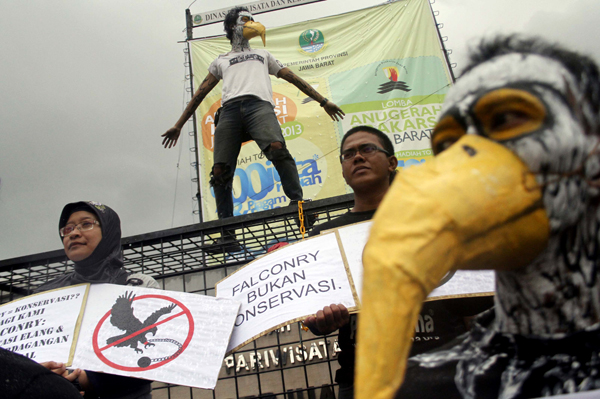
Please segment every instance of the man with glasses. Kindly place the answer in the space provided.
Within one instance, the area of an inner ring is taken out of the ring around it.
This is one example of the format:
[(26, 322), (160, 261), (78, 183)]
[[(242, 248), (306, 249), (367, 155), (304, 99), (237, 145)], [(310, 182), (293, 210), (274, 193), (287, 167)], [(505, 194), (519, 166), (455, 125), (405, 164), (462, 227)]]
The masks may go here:
[[(372, 218), (380, 203), (387, 192), (395, 175), (398, 162), (394, 154), (394, 146), (386, 134), (375, 128), (368, 126), (357, 126), (347, 131), (342, 140), (340, 150), (340, 160), (342, 168), (342, 175), (349, 186), (353, 189), (355, 203), (353, 208), (347, 213), (337, 218), (314, 227), (308, 234), (314, 236), (324, 231), (368, 220)], [(354, 367), (355, 351), (354, 347), (357, 319), (355, 314), (350, 316), (346, 306), (333, 304), (319, 311), (316, 316), (309, 316), (303, 323), (316, 335), (324, 335), (332, 333), (339, 329), (338, 343), (341, 351), (338, 355), (338, 360), (341, 367), (337, 372), (335, 380), (339, 385), (339, 399), (353, 398)]]
[(349, 130), (342, 139), (340, 155), (343, 176), (347, 184), (354, 190), (355, 204), (351, 211), (331, 221), (316, 226), (310, 231), (309, 236), (317, 235), (323, 231), (371, 219), (383, 197), (386, 193), (393, 178), (398, 162), (394, 154), (393, 144), (386, 134), (375, 128), (368, 126), (358, 126)]
[[(369, 126), (358, 126), (349, 130), (342, 139), (340, 154), (343, 176), (346, 182), (354, 191), (355, 201), (353, 209), (340, 217), (314, 227), (308, 236), (315, 236), (324, 231), (371, 219), (386, 194), (395, 175), (398, 162), (394, 154), (394, 147), (387, 135), (379, 130)], [(415, 335), (411, 351), (411, 356), (434, 349), (450, 341), (467, 330), (467, 321), (470, 317), (483, 311), (493, 305), (493, 297), (465, 298), (424, 302), (417, 326), (415, 326)], [(357, 326), (357, 314), (350, 315), (345, 306), (332, 304), (317, 312), (316, 316), (308, 316), (303, 323), (316, 335), (324, 335), (332, 333), (339, 329), (338, 342), (341, 351), (338, 355), (339, 368), (335, 380), (339, 385), (338, 399), (352, 399), (354, 392), (355, 341)]]

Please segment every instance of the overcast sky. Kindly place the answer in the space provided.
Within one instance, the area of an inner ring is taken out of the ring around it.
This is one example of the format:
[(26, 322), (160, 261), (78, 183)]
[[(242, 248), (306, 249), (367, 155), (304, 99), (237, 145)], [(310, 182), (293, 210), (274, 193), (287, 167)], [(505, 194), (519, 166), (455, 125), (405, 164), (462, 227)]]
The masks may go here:
[[(184, 92), (184, 44), (185, 12), (192, 0), (60, 0), (2, 0), (0, 4), (0, 260), (62, 248), (56, 229), (60, 212), (65, 203), (81, 200), (97, 200), (112, 207), (121, 215), (124, 237), (198, 222), (192, 214), (192, 197), (197, 191), (190, 181), (189, 137), (183, 135), (176, 149), (162, 149), (160, 135), (176, 122), (188, 98)], [(482, 36), (502, 32), (519, 32), (540, 35), (591, 55), (600, 62), (600, 1), (594, 0), (436, 0), (432, 9), (439, 11), (438, 22), (445, 24), (440, 33), (448, 37), (447, 48), (454, 50), (450, 60), (457, 63), (457, 74), (464, 63), (467, 46), (477, 42)], [(320, 3), (260, 15), (256, 18), (268, 28), (350, 11), (382, 3), (374, 0), (327, 0)], [(191, 5), (192, 14), (248, 2), (227, 0), (200, 0)], [(195, 30), (195, 37), (221, 34), (221, 24)]]

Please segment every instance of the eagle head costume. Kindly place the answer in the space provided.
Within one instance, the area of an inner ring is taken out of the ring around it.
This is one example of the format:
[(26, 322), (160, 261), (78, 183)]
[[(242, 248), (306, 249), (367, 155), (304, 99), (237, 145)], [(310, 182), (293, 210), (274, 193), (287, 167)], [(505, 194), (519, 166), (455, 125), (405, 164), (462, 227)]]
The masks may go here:
[[(374, 224), (364, 252), (363, 307), (358, 329), (357, 399), (393, 398), (407, 371), (405, 386), (422, 384), (418, 389), (433, 390), (444, 397), (481, 398), (513, 398), (547, 396), (600, 388), (600, 332), (599, 229), (600, 169), (599, 152), (600, 80), (597, 66), (589, 58), (534, 39), (509, 36), (482, 43), (474, 53), (461, 78), (448, 93), (431, 140), (436, 158), (399, 174), (374, 217)], [(414, 327), (423, 300), (447, 272), (458, 269), (494, 269), (496, 273), (495, 309), (481, 315), (468, 335), (453, 347), (424, 354), (411, 359), (406, 367)], [(429, 397), (419, 391), (402, 397)]]
[(226, 37), (231, 41), (233, 51), (242, 51), (243, 48), (250, 49), (249, 40), (255, 37), (261, 37), (264, 46), (266, 46), (266, 28), (260, 23), (255, 21), (252, 15), (246, 7), (235, 7), (229, 10), (224, 20), (224, 29), (226, 33)]

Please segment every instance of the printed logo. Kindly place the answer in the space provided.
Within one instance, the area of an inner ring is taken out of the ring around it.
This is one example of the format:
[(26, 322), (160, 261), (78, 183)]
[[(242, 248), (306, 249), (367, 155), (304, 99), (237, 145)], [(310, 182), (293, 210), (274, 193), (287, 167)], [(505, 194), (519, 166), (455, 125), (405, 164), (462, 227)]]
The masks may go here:
[(378, 94), (384, 94), (390, 92), (394, 90), (401, 90), (407, 92), (411, 91), (408, 85), (404, 82), (399, 80), (399, 72), (398, 67), (392, 66), (382, 68), (385, 74), (389, 81), (379, 86)]
[(101, 204), (100, 202), (92, 201), (88, 201), (88, 203), (91, 207), (92, 206), (101, 212), (104, 213), (106, 208), (105, 205)]
[(200, 14), (196, 14), (198, 15), (195, 15), (193, 20), (194, 24), (198, 25), (199, 24), (202, 22), (202, 16)]
[(323, 33), (319, 30), (315, 29), (310, 29), (301, 33), (299, 40), (299, 45), (301, 49), (301, 52), (307, 55), (313, 55), (318, 53), (325, 49), (326, 46)]
[(99, 321), (94, 331), (92, 344), (94, 352), (99, 359), (107, 365), (118, 370), (134, 372), (158, 368), (174, 360), (186, 350), (192, 338), (194, 331), (194, 321), (191, 313), (187, 307), (175, 299), (162, 295), (145, 295), (137, 296), (127, 291), (116, 299), (112, 307)]
[[(272, 163), (261, 153), (246, 156), (242, 154), (238, 159), (233, 186), (233, 199), (235, 216), (283, 207), (288, 205), (289, 201), (284, 193), (279, 174)], [(298, 137), (295, 141), (292, 151), (298, 172), (300, 182), (305, 196), (311, 198), (316, 198), (326, 182), (328, 174), (328, 168), (327, 161), (321, 149), (309, 140)]]
[(242, 55), (232, 58), (229, 62), (231, 67), (232, 66), (243, 62), (250, 61), (254, 61), (252, 60), (258, 61), (264, 64), (264, 57), (263, 57), (258, 54), (248, 54), (246, 55)]

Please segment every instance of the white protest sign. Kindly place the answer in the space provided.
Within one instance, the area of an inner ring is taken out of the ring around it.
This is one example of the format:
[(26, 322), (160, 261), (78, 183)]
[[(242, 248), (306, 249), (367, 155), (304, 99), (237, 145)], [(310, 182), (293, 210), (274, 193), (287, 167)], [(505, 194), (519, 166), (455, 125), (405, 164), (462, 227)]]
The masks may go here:
[(79, 323), (81, 319), (87, 291), (89, 284), (83, 284), (40, 293), (25, 297), (0, 306), (0, 347), (25, 356), (38, 362), (57, 361), (70, 365), (72, 358)]
[(446, 282), (435, 289), (429, 294), (428, 299), (447, 297), (466, 296), (487, 293), (493, 293), (495, 290), (495, 272), (492, 270), (458, 270)]
[(214, 389), (240, 304), (232, 300), (186, 293), (108, 284), (92, 285), (72, 366), (91, 370), (201, 388)]
[(326, 234), (286, 246), (248, 264), (216, 285), (217, 297), (238, 299), (242, 304), (236, 318), (234, 330), (228, 348), (228, 353), (276, 328), (305, 317), (333, 303), (340, 303), (349, 308), (355, 307), (355, 299), (341, 251), (335, 234)]
[(344, 250), (355, 288), (360, 300), (362, 297), (362, 289), (363, 271), (362, 256), (364, 248), (367, 242), (370, 231), (372, 225), (372, 221), (367, 221), (346, 226), (339, 228), (338, 232), (343, 249)]
[[(576, 393), (551, 396), (555, 399), (596, 399), (600, 397), (600, 390), (593, 390), (589, 391)], [(536, 399), (540, 399), (542, 398), (538, 398)]]
[[(448, 280), (432, 291), (428, 297), (430, 299), (448, 297), (466, 296), (494, 292), (495, 288), (495, 272), (491, 270), (458, 270), (450, 275)], [(363, 273), (362, 254), (368, 238), (373, 221), (367, 221), (342, 227), (337, 230), (340, 237), (341, 245), (345, 253), (351, 274), (359, 299), (361, 298), (362, 290), (362, 281)]]

